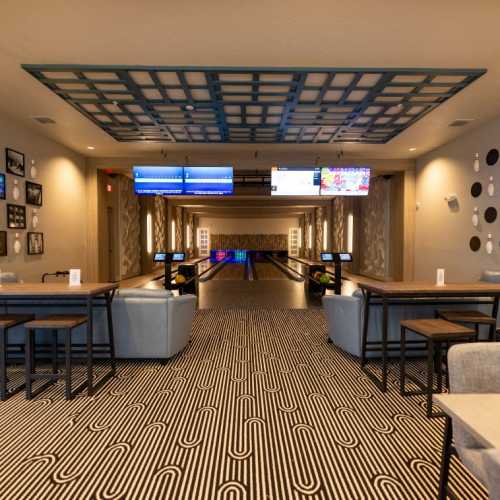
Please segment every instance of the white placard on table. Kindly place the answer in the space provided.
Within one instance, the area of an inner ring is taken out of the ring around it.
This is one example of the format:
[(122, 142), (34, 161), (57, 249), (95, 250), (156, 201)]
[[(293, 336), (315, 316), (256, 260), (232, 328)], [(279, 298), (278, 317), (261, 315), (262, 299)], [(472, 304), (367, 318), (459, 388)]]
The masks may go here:
[(439, 286), (444, 286), (445, 284), (445, 269), (439, 268), (438, 267), (436, 274), (436, 285)]
[(81, 284), (81, 269), (70, 269), (69, 273), (69, 286), (80, 286)]

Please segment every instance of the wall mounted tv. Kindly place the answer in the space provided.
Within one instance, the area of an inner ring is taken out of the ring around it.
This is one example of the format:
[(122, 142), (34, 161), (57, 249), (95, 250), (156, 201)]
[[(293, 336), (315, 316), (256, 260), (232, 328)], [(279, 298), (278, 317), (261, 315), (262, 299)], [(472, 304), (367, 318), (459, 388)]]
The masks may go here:
[(233, 166), (222, 166), (218, 167), (212, 166), (196, 166), (192, 167), (184, 166), (184, 194), (189, 195), (233, 195)]
[(182, 195), (184, 190), (184, 175), (183, 167), (173, 166), (133, 166), (133, 173), (135, 193), (139, 195)]
[(271, 170), (271, 195), (306, 196), (316, 196), (320, 194), (321, 174), (321, 169), (318, 167), (301, 167), (273, 166)]
[(330, 196), (364, 196), (368, 195), (369, 189), (370, 175), (371, 171), (369, 167), (323, 167), (321, 170), (321, 187), (320, 194)]

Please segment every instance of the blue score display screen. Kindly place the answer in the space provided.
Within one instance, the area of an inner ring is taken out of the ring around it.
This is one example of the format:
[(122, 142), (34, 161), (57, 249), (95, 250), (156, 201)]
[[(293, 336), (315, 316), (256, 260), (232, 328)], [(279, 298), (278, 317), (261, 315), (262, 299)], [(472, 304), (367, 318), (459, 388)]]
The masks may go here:
[(233, 167), (184, 167), (184, 194), (189, 195), (229, 195), (233, 194)]
[(134, 166), (133, 171), (135, 193), (139, 195), (183, 195), (183, 167), (167, 166)]

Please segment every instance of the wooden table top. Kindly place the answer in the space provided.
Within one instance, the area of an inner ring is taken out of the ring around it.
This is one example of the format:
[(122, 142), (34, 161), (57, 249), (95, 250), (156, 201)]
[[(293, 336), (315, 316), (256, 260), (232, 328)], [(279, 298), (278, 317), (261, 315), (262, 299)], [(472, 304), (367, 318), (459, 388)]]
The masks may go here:
[(72, 286), (71, 288), (67, 282), (65, 283), (5, 283), (0, 285), (0, 297), (13, 297), (36, 296), (44, 297), (51, 296), (96, 296), (117, 289), (120, 285), (117, 283), (84, 283), (79, 286)]
[(500, 427), (498, 424), (500, 417), (500, 394), (482, 393), (484, 394), (439, 394), (434, 396), (434, 400), (448, 416), (459, 421), (475, 438), (482, 446), (490, 448), (500, 448)]
[(495, 283), (481, 282), (481, 281), (466, 283), (448, 283), (442, 286), (439, 286), (432, 282), (414, 282), (410, 281), (404, 282), (399, 281), (385, 282), (380, 282), (369, 279), (365, 280), (361, 278), (357, 280), (358, 286), (363, 289), (384, 296), (410, 296), (414, 295), (427, 296), (438, 296), (477, 295), (500, 294), (500, 283)]

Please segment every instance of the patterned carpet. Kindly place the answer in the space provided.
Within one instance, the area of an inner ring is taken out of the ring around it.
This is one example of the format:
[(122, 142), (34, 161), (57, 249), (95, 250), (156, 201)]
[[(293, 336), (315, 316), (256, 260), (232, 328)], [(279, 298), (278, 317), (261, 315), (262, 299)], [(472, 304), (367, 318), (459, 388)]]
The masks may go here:
[[(396, 387), (397, 370), (393, 366), (390, 392), (384, 396), (362, 375), (356, 361), (325, 342), (326, 328), (324, 317), (316, 311), (292, 310), (223, 310), (199, 311), (196, 316), (192, 342), (186, 351), (167, 363), (120, 363), (119, 375), (92, 398), (81, 396), (70, 402), (63, 401), (63, 385), (58, 385), (36, 400), (27, 402), (21, 394), (0, 405), (0, 499), (141, 499), (145, 500), (166, 499), (266, 500), (273, 499), (435, 499), (443, 422), (424, 418), (423, 397), (401, 398)], [(480, 486), (454, 460), (450, 485), (457, 498), (476, 499), (487, 498)]]

